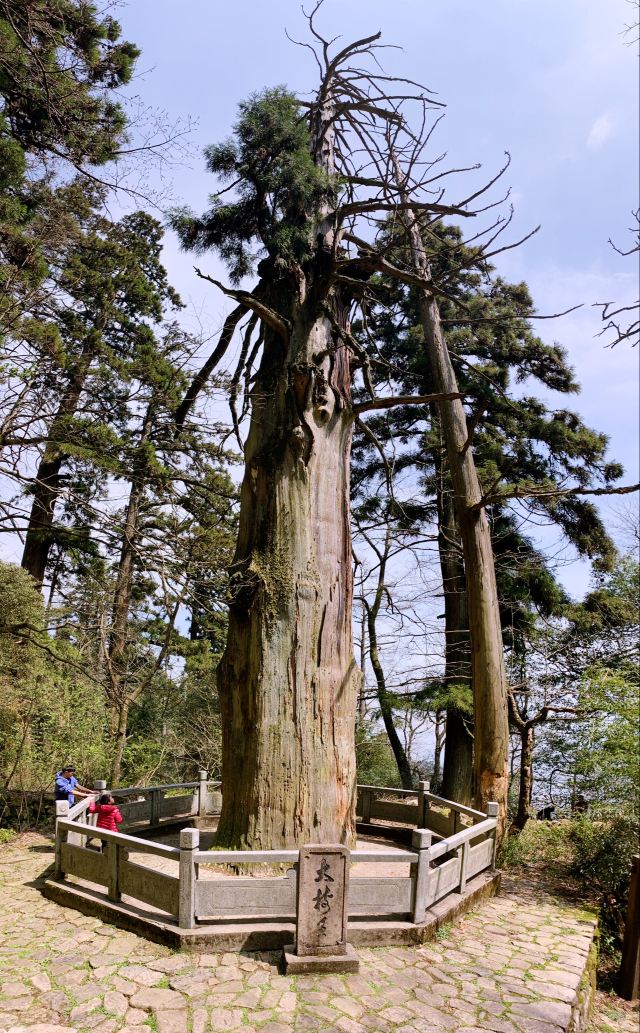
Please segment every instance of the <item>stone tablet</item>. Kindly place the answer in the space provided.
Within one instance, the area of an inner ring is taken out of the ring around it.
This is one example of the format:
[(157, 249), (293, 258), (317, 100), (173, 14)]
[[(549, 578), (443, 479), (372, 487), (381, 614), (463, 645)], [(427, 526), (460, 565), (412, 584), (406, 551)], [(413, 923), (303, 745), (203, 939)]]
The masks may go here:
[(297, 932), (296, 953), (298, 957), (309, 956), (344, 955), (347, 951), (347, 898), (350, 852), (346, 847), (335, 845), (321, 846), (311, 845), (300, 849), (297, 891)]

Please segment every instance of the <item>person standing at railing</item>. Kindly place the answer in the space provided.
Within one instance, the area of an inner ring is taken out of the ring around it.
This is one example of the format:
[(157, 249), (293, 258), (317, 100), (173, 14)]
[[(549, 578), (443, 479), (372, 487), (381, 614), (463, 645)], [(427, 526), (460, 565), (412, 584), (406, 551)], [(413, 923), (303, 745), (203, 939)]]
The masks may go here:
[(81, 785), (76, 778), (74, 773), (76, 769), (73, 765), (66, 765), (55, 775), (55, 801), (67, 801), (70, 807), (74, 806), (76, 796), (80, 796), (85, 797), (94, 795), (93, 791)]
[(89, 806), (89, 812), (97, 814), (97, 818), (96, 827), (117, 833), (117, 825), (122, 822), (122, 815), (112, 796), (108, 793), (102, 794), (97, 802), (92, 801)]

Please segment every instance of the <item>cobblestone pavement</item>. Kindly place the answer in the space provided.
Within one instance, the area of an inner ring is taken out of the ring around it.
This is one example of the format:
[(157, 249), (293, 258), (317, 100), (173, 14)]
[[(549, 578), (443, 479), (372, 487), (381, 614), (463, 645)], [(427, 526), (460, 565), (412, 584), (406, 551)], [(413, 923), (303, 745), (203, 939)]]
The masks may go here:
[[(278, 955), (179, 954), (50, 902), (39, 894), (35, 880), (52, 861), (52, 843), (42, 835), (27, 834), (0, 848), (0, 1032), (9, 1033), (198, 1033), (242, 1031), (246, 1033), (340, 1033), (453, 1031), (507, 1033), (557, 1033), (565, 1027), (591, 940), (593, 916), (558, 900), (533, 883), (507, 881), (503, 895), (487, 902), (446, 931), (440, 940), (419, 948), (360, 949), (360, 975), (285, 977), (278, 973)], [(618, 1010), (606, 999), (592, 1026), (593, 1033), (637, 1030), (637, 1012)]]

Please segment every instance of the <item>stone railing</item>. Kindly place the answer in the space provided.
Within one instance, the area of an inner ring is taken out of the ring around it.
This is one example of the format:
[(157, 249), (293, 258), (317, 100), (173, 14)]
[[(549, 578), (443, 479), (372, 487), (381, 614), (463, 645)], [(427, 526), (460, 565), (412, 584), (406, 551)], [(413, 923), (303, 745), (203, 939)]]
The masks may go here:
[(429, 781), (421, 781), (417, 790), (408, 790), (385, 787), (361, 785), (357, 787), (356, 813), (362, 824), (391, 822), (430, 830), (445, 838), (486, 819), (486, 815), (481, 812), (433, 794), (429, 790)]
[[(130, 835), (91, 827), (88, 798), (69, 809), (67, 803), (57, 804), (55, 877), (61, 881), (68, 875), (105, 888), (109, 901), (120, 902), (123, 895), (172, 917), (181, 929), (193, 929), (213, 922), (246, 920), (269, 921), (295, 918), (298, 850), (236, 851), (200, 851), (200, 831), (196, 828), (182, 828), (179, 849)], [(462, 893), (470, 880), (494, 867), (498, 804), (489, 804), (487, 815), (432, 795), (424, 782), (417, 793), (369, 786), (358, 787), (358, 812), (364, 825), (384, 820), (411, 826), (411, 849), (357, 849), (350, 852), (351, 865), (372, 864), (371, 874), (360, 876), (356, 868), (349, 881), (347, 912), (352, 919), (366, 917), (424, 923), (428, 909), (451, 893)], [(153, 821), (162, 828), (162, 820), (181, 814), (187, 820), (219, 813), (220, 783), (209, 783), (203, 771), (199, 782), (112, 791), (115, 798), (124, 800), (122, 811), (129, 807), (128, 821)], [(250, 877), (205, 877), (204, 866), (291, 865), (284, 876)], [(131, 854), (162, 858), (177, 874), (170, 874), (129, 858)], [(381, 873), (381, 865), (404, 865), (407, 871), (399, 876)], [(102, 851), (86, 845), (89, 839), (102, 841)], [(189, 794), (166, 796), (167, 791), (190, 790)], [(379, 825), (381, 835), (392, 830)]]

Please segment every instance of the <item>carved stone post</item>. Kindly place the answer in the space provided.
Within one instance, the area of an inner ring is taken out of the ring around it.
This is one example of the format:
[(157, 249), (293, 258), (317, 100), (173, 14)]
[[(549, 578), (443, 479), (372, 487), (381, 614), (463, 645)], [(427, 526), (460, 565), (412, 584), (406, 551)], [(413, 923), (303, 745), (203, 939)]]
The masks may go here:
[[(98, 796), (104, 794), (106, 790), (107, 784), (105, 780), (96, 779), (94, 782), (94, 790)], [(93, 814), (88, 819), (90, 824), (95, 827), (97, 820), (97, 814)]]
[(427, 818), (429, 806), (428, 796), (430, 789), (430, 782), (426, 780), (418, 782), (418, 819), (416, 824), (416, 828), (428, 828), (428, 823)]
[(205, 817), (207, 813), (207, 782), (208, 774), (206, 770), (199, 770), (198, 803), (198, 816), (201, 818)]
[(412, 835), (412, 849), (418, 851), (418, 862), (412, 865), (413, 885), (412, 919), (415, 924), (420, 924), (424, 922), (427, 903), (430, 866), (430, 850), (432, 838), (432, 831), (424, 829), (414, 829)]
[(466, 887), (469, 858), (470, 842), (468, 839), (457, 852), (460, 862), (460, 869), (459, 892), (464, 893)]
[(153, 789), (150, 793), (150, 826), (153, 827), (158, 825), (160, 820), (163, 794), (161, 790)]
[(197, 877), (195, 859), (195, 854), (199, 847), (199, 829), (187, 828), (180, 831), (179, 891), (179, 908), (178, 923), (181, 928), (191, 929), (196, 927), (195, 908), (195, 898)]
[[(489, 802), (486, 809), (487, 817), (499, 818), (499, 804), (496, 802)], [(493, 852), (492, 857), (491, 870), (495, 870), (496, 864), (497, 842), (496, 831), (495, 828), (491, 834), (491, 838), (493, 839)]]
[(298, 868), (295, 953), (292, 946), (284, 949), (286, 973), (323, 972), (358, 972), (359, 960), (354, 950), (347, 942), (347, 915), (350, 851), (344, 845), (308, 845), (300, 850)]
[(110, 839), (107, 843), (108, 887), (108, 896), (110, 900), (117, 902), (121, 899), (119, 871), (120, 851), (120, 846), (118, 842)]
[(62, 856), (62, 846), (67, 840), (67, 832), (59, 827), (59, 819), (68, 819), (69, 805), (67, 801), (56, 801), (55, 807), (56, 811), (55, 855), (55, 878), (62, 881), (64, 880), (64, 876)]

